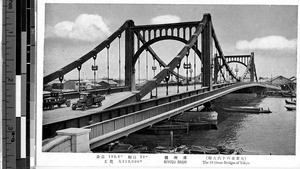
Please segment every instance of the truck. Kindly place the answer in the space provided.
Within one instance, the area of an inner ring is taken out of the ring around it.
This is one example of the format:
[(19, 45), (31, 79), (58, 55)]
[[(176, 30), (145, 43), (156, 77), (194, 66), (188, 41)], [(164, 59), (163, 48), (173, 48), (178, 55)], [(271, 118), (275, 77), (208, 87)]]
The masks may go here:
[(82, 92), (81, 94), (80, 92), (80, 97), (78, 101), (72, 104), (72, 110), (77, 110), (75, 109), (80, 108), (84, 111), (88, 108), (92, 107), (94, 105), (101, 107), (102, 105), (102, 101), (105, 100), (105, 97), (99, 94), (97, 94), (90, 92)]
[(66, 104), (67, 107), (70, 107), (71, 103), (70, 104), (70, 100), (67, 100), (64, 95), (63, 93), (57, 92), (52, 92), (51, 91), (50, 96), (47, 96), (43, 98), (43, 110), (48, 109), (52, 110), (53, 108), (54, 110), (54, 106), (62, 107), (61, 106), (61, 105)]

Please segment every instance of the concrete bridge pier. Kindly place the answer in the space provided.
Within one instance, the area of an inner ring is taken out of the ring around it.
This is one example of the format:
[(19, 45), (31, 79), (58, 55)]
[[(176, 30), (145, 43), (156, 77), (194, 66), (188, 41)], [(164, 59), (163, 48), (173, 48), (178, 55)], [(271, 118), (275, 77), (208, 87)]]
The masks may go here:
[(203, 104), (204, 108), (203, 110), (206, 111), (210, 111), (211, 109), (212, 103), (211, 102), (207, 102)]

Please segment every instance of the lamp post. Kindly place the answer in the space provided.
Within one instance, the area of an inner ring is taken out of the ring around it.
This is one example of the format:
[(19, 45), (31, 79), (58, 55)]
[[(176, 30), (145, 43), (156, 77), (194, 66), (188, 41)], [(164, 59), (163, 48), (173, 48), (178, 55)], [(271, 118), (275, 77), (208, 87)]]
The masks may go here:
[(181, 65), (181, 63), (180, 63), (176, 66), (177, 68), (177, 75), (178, 73), (177, 80), (177, 93), (179, 93), (179, 69)]
[(187, 81), (189, 81), (188, 76), (188, 71), (189, 73), (188, 69), (191, 69), (191, 64), (189, 63), (185, 64), (184, 62), (184, 69), (186, 69), (186, 78), (187, 82), (186, 87), (187, 85), (186, 89), (188, 92), (188, 86), (189, 82)]
[(64, 76), (62, 74), (59, 78), (61, 91), (62, 94), (63, 87), (62, 82), (64, 78)]
[[(155, 77), (155, 71), (157, 68), (155, 65), (155, 59), (153, 56), (153, 64), (152, 68), (153, 72), (153, 77)], [(150, 97), (151, 98), (153, 98), (153, 95), (151, 90)], [(156, 89), (157, 91), (157, 86)]]
[(238, 73), (239, 69), (238, 70), (238, 65), (236, 63), (235, 73), (236, 71), (236, 77), (238, 77)]
[[(192, 76), (193, 70), (192, 68), (189, 69), (190, 75), (190, 80), (192, 80)], [(191, 63), (190, 62), (190, 64), (191, 64)], [(194, 83), (195, 83), (195, 82), (194, 81)]]
[(166, 78), (165, 76), (166, 88), (166, 96), (168, 96), (168, 82), (170, 78), (169, 72), (168, 71)]
[(98, 66), (97, 66), (95, 61), (97, 57), (97, 55), (94, 55), (93, 57), (94, 61), (94, 65), (92, 65), (92, 71), (94, 71), (94, 88), (96, 85), (96, 71), (98, 70)]

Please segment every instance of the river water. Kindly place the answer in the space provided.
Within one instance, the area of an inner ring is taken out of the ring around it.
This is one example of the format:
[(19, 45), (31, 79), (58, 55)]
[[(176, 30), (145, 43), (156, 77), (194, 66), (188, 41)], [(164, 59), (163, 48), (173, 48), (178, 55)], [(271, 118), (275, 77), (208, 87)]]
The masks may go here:
[[(181, 132), (174, 132), (174, 145), (188, 145), (211, 146), (216, 146), (223, 145), (229, 148), (242, 148), (247, 151), (258, 153), (261, 155), (295, 155), (296, 131), (296, 111), (287, 111), (284, 106), (286, 98), (281, 98), (268, 97), (264, 98), (259, 98), (247, 103), (229, 102), (213, 102), (212, 107), (218, 114), (218, 130), (202, 130), (190, 131), (189, 133)], [(170, 135), (166, 134), (146, 134), (142, 132), (130, 134), (127, 138), (120, 140), (121, 142), (128, 143), (134, 146), (143, 145), (153, 148), (157, 146), (170, 146)], [(230, 106), (238, 106), (243, 105), (256, 106), (268, 108), (273, 112), (269, 114), (255, 114), (227, 112), (222, 109), (224, 107)], [(189, 112), (199, 114), (200, 112)]]

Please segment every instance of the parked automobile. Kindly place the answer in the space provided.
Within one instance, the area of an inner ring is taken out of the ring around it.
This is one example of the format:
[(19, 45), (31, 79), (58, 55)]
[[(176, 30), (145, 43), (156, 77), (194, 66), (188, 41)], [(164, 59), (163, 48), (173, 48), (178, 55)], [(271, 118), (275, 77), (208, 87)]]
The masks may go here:
[(46, 97), (43, 98), (43, 110), (48, 109), (52, 110), (54, 107), (55, 106), (61, 107), (61, 105), (66, 104), (67, 107), (70, 107), (71, 103), (70, 104), (70, 100), (68, 100), (65, 98), (63, 93), (57, 92), (52, 92), (51, 91), (50, 96)]
[(75, 109), (80, 108), (84, 111), (88, 108), (92, 107), (94, 105), (98, 105), (96, 106), (101, 107), (102, 105), (102, 101), (105, 100), (105, 97), (101, 95), (92, 93), (93, 92), (82, 92), (80, 95), (80, 96), (79, 100), (75, 103), (72, 104), (72, 110), (77, 110)]

